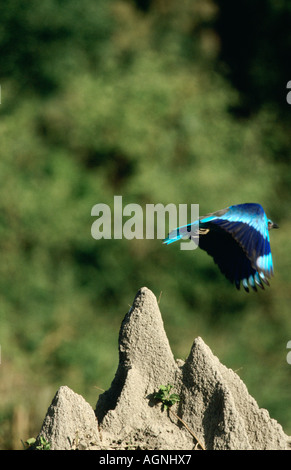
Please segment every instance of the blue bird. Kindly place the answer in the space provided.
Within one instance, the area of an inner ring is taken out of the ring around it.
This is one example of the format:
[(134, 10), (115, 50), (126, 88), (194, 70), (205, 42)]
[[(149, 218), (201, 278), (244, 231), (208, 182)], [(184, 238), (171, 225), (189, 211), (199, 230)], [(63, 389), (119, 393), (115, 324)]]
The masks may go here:
[(164, 241), (166, 245), (185, 237), (193, 239), (197, 244), (199, 236), (199, 247), (207, 252), (213, 259), (227, 279), (240, 289), (240, 282), (248, 293), (250, 287), (257, 292), (257, 286), (264, 289), (263, 283), (269, 285), (269, 280), (273, 274), (273, 263), (270, 245), (269, 230), (279, 226), (267, 218), (262, 205), (254, 203), (246, 203), (231, 206), (199, 218), (190, 224), (178, 228), (172, 231)]

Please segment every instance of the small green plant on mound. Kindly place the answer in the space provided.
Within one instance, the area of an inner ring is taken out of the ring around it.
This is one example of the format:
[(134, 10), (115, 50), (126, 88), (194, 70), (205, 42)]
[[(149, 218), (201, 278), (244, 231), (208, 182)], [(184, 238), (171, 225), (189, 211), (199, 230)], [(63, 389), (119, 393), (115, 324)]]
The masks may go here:
[(206, 449), (193, 432), (189, 427), (171, 408), (172, 406), (180, 401), (179, 395), (175, 393), (170, 394), (170, 390), (174, 387), (170, 384), (160, 386), (159, 391), (154, 394), (154, 398), (162, 403), (162, 411), (166, 410), (170, 413), (177, 419), (181, 422), (194, 438), (197, 443), (195, 447), (197, 449), (199, 445), (202, 450)]
[(23, 445), (25, 449), (38, 450), (50, 450), (50, 446), (51, 446), (50, 442), (46, 441), (46, 439), (42, 436), (40, 436), (39, 442), (37, 446), (36, 443), (36, 439), (34, 438), (30, 438), (26, 440), (23, 444)]
[(166, 410), (172, 406), (176, 403), (180, 401), (180, 399), (179, 395), (174, 393), (170, 395), (170, 392), (173, 387), (172, 385), (168, 384), (169, 385), (164, 385), (160, 386), (159, 391), (155, 393), (154, 398), (162, 402), (162, 411)]

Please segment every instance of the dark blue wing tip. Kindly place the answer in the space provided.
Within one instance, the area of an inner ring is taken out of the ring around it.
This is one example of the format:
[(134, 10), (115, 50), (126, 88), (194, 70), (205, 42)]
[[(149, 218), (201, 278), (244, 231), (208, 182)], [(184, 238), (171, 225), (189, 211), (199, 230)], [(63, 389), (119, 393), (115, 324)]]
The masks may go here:
[(240, 290), (241, 283), (246, 292), (249, 293), (250, 289), (250, 287), (253, 291), (257, 292), (258, 291), (258, 287), (263, 290), (265, 289), (264, 284), (269, 287), (270, 285), (268, 280), (266, 276), (262, 273), (260, 273), (256, 272), (254, 275), (250, 275), (249, 278), (237, 279), (234, 281), (237, 289)]

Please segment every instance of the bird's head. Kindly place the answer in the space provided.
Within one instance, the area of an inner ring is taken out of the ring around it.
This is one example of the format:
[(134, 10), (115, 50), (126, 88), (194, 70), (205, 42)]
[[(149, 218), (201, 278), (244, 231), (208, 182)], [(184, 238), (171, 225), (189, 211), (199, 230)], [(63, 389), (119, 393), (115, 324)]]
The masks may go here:
[(268, 230), (270, 230), (274, 228), (279, 228), (279, 226), (271, 220), (269, 218), (268, 220)]

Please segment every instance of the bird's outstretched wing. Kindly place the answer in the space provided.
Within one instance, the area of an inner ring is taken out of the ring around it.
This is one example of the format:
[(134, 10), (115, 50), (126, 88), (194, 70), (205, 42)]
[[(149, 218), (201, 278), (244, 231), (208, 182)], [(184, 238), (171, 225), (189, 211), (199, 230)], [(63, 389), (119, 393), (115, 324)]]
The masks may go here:
[(248, 285), (255, 289), (257, 285), (263, 288), (262, 280), (268, 285), (268, 280), (273, 274), (273, 265), (269, 239), (268, 222), (263, 208), (258, 204), (240, 204), (199, 218), (199, 228), (206, 229), (204, 234), (200, 231), (199, 244), (200, 248), (204, 250), (211, 255), (224, 275), (239, 288), (241, 282), (246, 290), (248, 290)]

